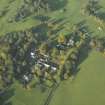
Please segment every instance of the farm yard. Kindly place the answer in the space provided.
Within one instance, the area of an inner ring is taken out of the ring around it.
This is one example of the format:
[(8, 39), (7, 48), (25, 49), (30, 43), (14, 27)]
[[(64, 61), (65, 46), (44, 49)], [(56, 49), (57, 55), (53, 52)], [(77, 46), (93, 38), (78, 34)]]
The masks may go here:
[(0, 105), (89, 105), (104, 105), (105, 103), (105, 66), (105, 5), (105, 1), (103, 0), (40, 0), (0, 0)]

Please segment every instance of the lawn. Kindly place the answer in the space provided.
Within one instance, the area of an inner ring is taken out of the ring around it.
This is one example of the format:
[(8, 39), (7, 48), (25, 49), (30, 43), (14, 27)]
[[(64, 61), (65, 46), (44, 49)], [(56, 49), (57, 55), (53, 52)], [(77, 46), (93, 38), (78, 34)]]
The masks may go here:
[(46, 99), (46, 98), (48, 95), (50, 91), (50, 90), (48, 87), (43, 93), (41, 90), (39, 86), (34, 87), (36, 88), (25, 90), (27, 89), (25, 89), (20, 85), (18, 83), (15, 83), (14, 87), (13, 85), (13, 89), (15, 90), (14, 95), (13, 94), (11, 98), (10, 99), (10, 100), (12, 103), (12, 105), (43, 105)]
[(66, 81), (62, 82), (60, 86), (56, 91), (54, 95), (50, 104), (51, 105), (105, 105), (105, 57), (101, 54), (95, 51), (92, 51), (88, 58), (80, 65), (80, 69), (81, 68), (79, 72), (73, 81), (71, 83), (71, 80)]

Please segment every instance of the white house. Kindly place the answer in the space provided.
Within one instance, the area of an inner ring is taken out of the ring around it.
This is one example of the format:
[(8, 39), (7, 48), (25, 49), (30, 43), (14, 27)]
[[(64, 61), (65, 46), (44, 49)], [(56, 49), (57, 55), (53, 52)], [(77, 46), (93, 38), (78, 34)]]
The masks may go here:
[(35, 53), (31, 52), (30, 54), (33, 59), (35, 58)]
[(25, 81), (26, 79), (27, 83), (29, 81), (29, 77), (25, 75), (23, 77)]
[(67, 46), (74, 46), (74, 40), (70, 39), (67, 44)]

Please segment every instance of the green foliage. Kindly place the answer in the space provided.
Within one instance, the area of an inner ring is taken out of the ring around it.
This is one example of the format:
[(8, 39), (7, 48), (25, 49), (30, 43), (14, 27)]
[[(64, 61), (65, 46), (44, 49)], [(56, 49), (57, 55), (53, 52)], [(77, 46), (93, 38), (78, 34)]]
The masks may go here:
[(9, 54), (9, 45), (5, 43), (1, 43), (0, 48), (0, 79), (1, 83), (0, 81), (1, 86), (6, 86), (12, 83), (13, 71), (12, 62), (11, 58)]
[(102, 8), (99, 4), (98, 0), (89, 0), (88, 5), (87, 4), (86, 8), (90, 15), (98, 16), (97, 15), (98, 13), (101, 8)]

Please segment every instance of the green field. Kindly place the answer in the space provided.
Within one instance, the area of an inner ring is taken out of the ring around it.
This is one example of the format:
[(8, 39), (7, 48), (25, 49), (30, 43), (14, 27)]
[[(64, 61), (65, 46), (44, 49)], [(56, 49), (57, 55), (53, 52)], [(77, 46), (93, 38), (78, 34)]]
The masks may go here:
[(15, 96), (11, 97), (10, 101), (11, 99), (12, 105), (31, 105), (29, 104), (34, 105), (43, 105), (44, 101), (45, 103), (46, 97), (47, 97), (50, 90), (51, 89), (48, 89), (44, 92), (43, 93), (38, 85), (36, 88), (28, 90), (24, 89), (23, 87), (18, 84), (16, 84), (12, 87), (15, 89), (14, 95)]
[(61, 84), (57, 91), (55, 93), (52, 100), (50, 105), (100, 105), (98, 104), (103, 105), (105, 104), (105, 73), (105, 57), (99, 53), (95, 52), (97, 51), (92, 51), (92, 52), (89, 56), (80, 66), (81, 69), (73, 81), (69, 80), (62, 83)]
[[(62, 82), (55, 92), (52, 98), (50, 105), (105, 105), (105, 57), (100, 53), (96, 51), (92, 51), (89, 55), (80, 65), (80, 70), (74, 79), (74, 80), (71, 81), (71, 79), (66, 81)], [(94, 35), (100, 37), (101, 37), (105, 36), (105, 23), (103, 23), (102, 27), (102, 31), (98, 30), (98, 27), (100, 27), (99, 23), (92, 17), (87, 15), (82, 15), (81, 10), (87, 2), (89, 0), (68, 0), (67, 6), (66, 7), (67, 11), (65, 12), (61, 12), (61, 10), (57, 10), (51, 13), (47, 13), (46, 15), (51, 17), (51, 19), (59, 19), (63, 18), (65, 22), (64, 29), (59, 32), (65, 34), (71, 32), (72, 30), (73, 25), (83, 20), (86, 20), (86, 24), (89, 26), (89, 30), (91, 31), (93, 36)], [(2, 10), (6, 8), (4, 7), (8, 7), (8, 11), (6, 15), (2, 17), (0, 17), (0, 36), (5, 35), (6, 33), (28, 29), (29, 29), (34, 26), (36, 26), (41, 23), (37, 20), (33, 18), (34, 14), (26, 18), (21, 21), (10, 23), (7, 20), (11, 17), (15, 16), (17, 9), (22, 4), (22, 0), (13, 0), (13, 2), (9, 2), (12, 0), (0, 0), (0, 10)], [(15, 94), (9, 99), (12, 103), (12, 105), (43, 105), (47, 97), (50, 90), (51, 89), (47, 89), (43, 94), (40, 90), (39, 87), (29, 90), (28, 91), (23, 89), (20, 85), (16, 83), (13, 87), (15, 90)], [(100, 0), (100, 3), (103, 7), (104, 12), (105, 10), (105, 0)]]

